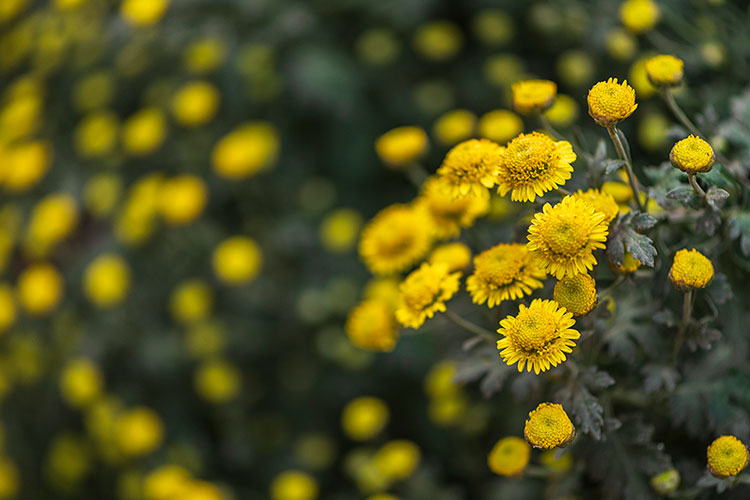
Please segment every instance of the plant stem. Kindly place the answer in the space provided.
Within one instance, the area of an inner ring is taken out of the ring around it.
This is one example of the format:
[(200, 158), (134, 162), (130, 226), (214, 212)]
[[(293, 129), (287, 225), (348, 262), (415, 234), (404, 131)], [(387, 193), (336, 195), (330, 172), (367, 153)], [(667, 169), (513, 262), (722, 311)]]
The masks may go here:
[(705, 137), (687, 116), (678, 105), (669, 89), (665, 89), (660, 92), (670, 110), (681, 123), (694, 135), (700, 137)]
[(499, 336), (490, 331), (463, 318), (450, 310), (446, 310), (443, 314), (451, 322), (469, 332), (494, 345), (499, 340)]
[(406, 167), (405, 172), (406, 175), (412, 183), (417, 189), (420, 189), (425, 180), (429, 177), (428, 173), (421, 164), (416, 163), (412, 163)]
[(623, 160), (630, 185), (639, 212), (643, 213), (644, 209), (641, 202), (640, 196), (640, 192), (638, 188), (638, 184), (633, 171), (632, 166), (623, 144), (617, 132), (617, 127), (613, 124), (607, 127), (608, 132), (620, 159)]
[(561, 187), (557, 187), (555, 190), (561, 195), (564, 196), (568, 196), (572, 194), (570, 191)]
[(538, 114), (539, 119), (544, 129), (557, 140), (561, 141), (566, 139), (554, 128), (546, 117), (543, 112), (540, 111)]
[(685, 333), (691, 317), (692, 303), (693, 291), (692, 289), (684, 294), (682, 318), (678, 330), (678, 334), (674, 346), (672, 354), (672, 361), (674, 362), (685, 338)]
[(696, 177), (694, 173), (688, 173), (688, 179), (692, 187), (702, 201), (703, 203), (707, 204), (706, 193), (698, 184), (695, 177)]

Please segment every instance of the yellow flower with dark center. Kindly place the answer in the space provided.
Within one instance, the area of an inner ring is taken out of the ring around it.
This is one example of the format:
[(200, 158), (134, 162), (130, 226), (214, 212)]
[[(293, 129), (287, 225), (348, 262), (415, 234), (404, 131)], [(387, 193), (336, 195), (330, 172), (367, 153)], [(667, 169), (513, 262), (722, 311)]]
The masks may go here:
[(518, 112), (524, 114), (528, 114), (543, 111), (552, 105), (557, 92), (557, 84), (548, 80), (525, 80), (513, 83), (512, 88), (512, 101), (514, 109)]
[(351, 310), (347, 319), (345, 327), (346, 333), (353, 344), (362, 349), (373, 351), (393, 351), (399, 336), (399, 329), (392, 306), (384, 300), (374, 298), (364, 300)]
[(715, 160), (715, 154), (713, 149), (709, 143), (698, 137), (692, 135), (677, 142), (671, 150), (669, 155), (671, 164), (676, 168), (689, 174), (702, 173), (710, 171)]
[(681, 291), (686, 292), (695, 289), (703, 288), (709, 284), (714, 275), (714, 269), (711, 261), (695, 249), (690, 250), (682, 249), (675, 254), (672, 266), (669, 273), (669, 278), (673, 285)]
[(509, 477), (520, 476), (528, 463), (531, 455), (531, 447), (522, 439), (518, 437), (506, 437), (497, 441), (488, 455), (487, 462), (490, 469), (497, 474)]
[(396, 310), (396, 318), (402, 325), (413, 328), (419, 328), (427, 318), (432, 318), (435, 312), (442, 312), (446, 310), (445, 302), (451, 298), (458, 290), (461, 272), (450, 273), (445, 265), (440, 264), (434, 265), (424, 262), (419, 268), (408, 275), (400, 285), (401, 306)]
[(471, 250), (463, 243), (457, 242), (443, 244), (437, 247), (432, 251), (428, 258), (428, 262), (433, 265), (438, 264), (442, 264), (446, 266), (449, 271), (457, 271), (465, 268), (471, 263)]
[(642, 264), (639, 260), (634, 258), (631, 252), (625, 252), (624, 254), (622, 263), (618, 266), (617, 266), (609, 260), (609, 267), (615, 274), (624, 275), (628, 274), (633, 273), (639, 269)]
[(396, 440), (388, 442), (379, 449), (375, 454), (373, 458), (376, 467), (380, 473), (388, 479), (396, 481), (405, 479), (412, 475), (418, 466), (421, 459), (421, 452), (418, 446), (413, 442), (406, 440)]
[(656, 87), (670, 87), (679, 85), (683, 79), (684, 71), (684, 62), (680, 59), (671, 55), (658, 55), (645, 60), (645, 67), (648, 79)]
[(575, 316), (581, 316), (590, 312), (595, 306), (597, 301), (597, 297), (595, 280), (587, 274), (582, 273), (572, 277), (563, 279), (557, 282), (554, 289), (553, 296), (554, 300), (561, 306), (565, 308)]
[(718, 478), (723, 478), (735, 476), (741, 472), (746, 466), (750, 457), (746, 446), (738, 439), (734, 436), (730, 435), (726, 435), (718, 438), (710, 444), (707, 450), (707, 459), (709, 472), (714, 476)]
[(496, 184), (498, 171), (502, 162), (504, 148), (487, 139), (471, 139), (454, 146), (447, 154), (437, 172), (451, 187), (453, 196), (460, 197), (469, 195), (489, 198), (488, 190)]
[(547, 135), (539, 132), (533, 132), (529, 134), (521, 134), (509, 142), (502, 155), (503, 159), (499, 169), (498, 178), (498, 193), (503, 196), (511, 190), (511, 201), (534, 201), (537, 197), (562, 185), (570, 178), (574, 168), (569, 164), (577, 159), (570, 143), (566, 141), (555, 141)]
[(500, 144), (506, 143), (523, 131), (523, 121), (519, 116), (511, 111), (502, 109), (486, 112), (479, 120), (478, 129), (479, 136), (490, 140)]
[(533, 289), (541, 288), (543, 284), (541, 280), (546, 279), (546, 273), (541, 269), (525, 245), (520, 243), (505, 244), (501, 243), (481, 253), (474, 258), (474, 273), (467, 278), (466, 285), (474, 303), (479, 304), (487, 303), (488, 307), (493, 307), (505, 300), (513, 300), (531, 294)]
[(422, 128), (414, 126), (404, 126), (395, 128), (378, 137), (375, 143), (375, 151), (383, 162), (388, 165), (395, 167), (402, 167), (414, 162), (426, 152), (429, 146), (428, 138), (426, 133)]
[(571, 329), (575, 322), (572, 314), (552, 300), (534, 299), (528, 308), (521, 303), (518, 314), (514, 317), (508, 316), (500, 322), (500, 327), (497, 331), (504, 337), (496, 343), (504, 362), (509, 365), (517, 363), (519, 372), (526, 368), (529, 372), (533, 369), (536, 374), (560, 363), (566, 360), (566, 353), (570, 353), (580, 335), (578, 331)]
[(473, 136), (476, 127), (477, 119), (476, 115), (469, 110), (461, 109), (457, 109), (444, 114), (435, 123), (433, 130), (433, 134), (438, 142), (447, 146), (451, 146), (459, 142), (467, 139)]
[(608, 224), (616, 217), (619, 212), (619, 206), (611, 194), (599, 190), (595, 188), (592, 188), (584, 192), (580, 190), (572, 195), (573, 198), (583, 200), (587, 202), (597, 211), (605, 215), (605, 220)]
[(597, 262), (593, 254), (594, 250), (604, 248), (608, 233), (607, 224), (604, 214), (597, 211), (586, 201), (567, 196), (553, 207), (549, 203), (545, 204), (541, 213), (536, 213), (528, 230), (528, 249), (539, 261), (542, 268), (550, 274), (559, 279), (590, 271)]
[(318, 497), (319, 487), (314, 478), (305, 472), (293, 470), (288, 470), (276, 476), (271, 483), (270, 494), (271, 500), (314, 500)]
[(657, 4), (652, 0), (627, 0), (621, 4), (619, 13), (621, 22), (633, 33), (640, 34), (650, 30), (656, 25), (660, 17), (660, 10)]
[(371, 439), (383, 429), (389, 420), (390, 414), (388, 407), (383, 400), (375, 397), (363, 396), (351, 400), (345, 407), (342, 413), (341, 420), (342, 428), (345, 434), (354, 441), (363, 441)]
[(470, 227), (478, 217), (485, 215), (489, 210), (489, 200), (483, 197), (469, 196), (455, 198), (452, 193), (452, 188), (443, 177), (431, 177), (423, 185), (421, 194), (417, 199), (415, 205), (419, 210), (424, 210), (432, 224), (436, 237), (440, 239), (448, 238), (459, 235), (462, 227)]
[(362, 232), (359, 245), (359, 255), (373, 274), (388, 274), (404, 271), (421, 259), (428, 251), (432, 242), (433, 229), (425, 213), (408, 205), (394, 204), (380, 211), (366, 226)]
[(575, 428), (561, 405), (552, 403), (540, 403), (534, 411), (530, 412), (525, 424), (524, 435), (528, 443), (536, 448), (551, 449), (559, 446), (563, 446), (570, 442), (575, 436)]
[(635, 101), (635, 92), (633, 88), (628, 85), (626, 80), (619, 84), (616, 78), (609, 78), (606, 82), (604, 81), (597, 83), (590, 89), (587, 99), (589, 111), (589, 115), (601, 126), (608, 127), (628, 117), (634, 112), (638, 105)]

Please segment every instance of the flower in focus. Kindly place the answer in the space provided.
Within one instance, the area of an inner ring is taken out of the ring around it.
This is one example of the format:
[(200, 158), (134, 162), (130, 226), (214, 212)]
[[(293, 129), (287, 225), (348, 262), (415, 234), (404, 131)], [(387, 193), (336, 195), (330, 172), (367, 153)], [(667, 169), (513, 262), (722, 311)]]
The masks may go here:
[(347, 319), (345, 329), (348, 336), (354, 345), (363, 349), (373, 351), (392, 351), (398, 339), (399, 330), (392, 306), (381, 299), (365, 299), (351, 310)]
[(438, 142), (446, 146), (450, 146), (467, 139), (474, 135), (477, 119), (476, 115), (469, 110), (457, 109), (444, 114), (435, 123), (433, 129), (433, 134)]
[(435, 248), (430, 254), (427, 260), (431, 265), (441, 264), (446, 266), (449, 272), (461, 270), (467, 267), (471, 261), (471, 251), (468, 246), (460, 242), (454, 242), (441, 245)]
[(23, 308), (30, 314), (36, 316), (43, 316), (49, 314), (58, 304), (62, 298), (64, 282), (61, 274), (53, 265), (46, 263), (37, 263), (29, 266), (18, 276), (17, 289), (18, 297)]
[(595, 281), (592, 277), (587, 274), (581, 273), (569, 278), (565, 278), (557, 282), (554, 288), (553, 297), (556, 302), (570, 312), (575, 316), (581, 316), (590, 312), (596, 304), (597, 300)]
[(714, 275), (714, 269), (711, 261), (698, 251), (694, 249), (690, 250), (682, 249), (675, 254), (672, 266), (669, 273), (669, 278), (673, 285), (679, 290), (683, 292), (687, 292), (693, 289), (703, 288), (709, 284)]
[(519, 113), (526, 114), (541, 112), (545, 110), (552, 105), (557, 92), (557, 84), (548, 80), (525, 80), (517, 82), (512, 85), (512, 101), (514, 109)]
[(258, 275), (262, 266), (263, 258), (260, 248), (254, 240), (248, 237), (240, 236), (233, 236), (222, 241), (215, 249), (212, 256), (212, 263), (215, 274), (222, 281), (231, 285), (240, 285), (252, 282)]
[(415, 33), (413, 39), (413, 44), (416, 51), (428, 60), (437, 61), (444, 61), (452, 58), (460, 51), (463, 44), (463, 37), (459, 28), (453, 23), (449, 21), (438, 20), (431, 21), (419, 27)]
[(421, 459), (421, 452), (418, 446), (413, 442), (406, 440), (394, 440), (386, 443), (376, 452), (373, 459), (376, 467), (381, 474), (390, 480), (403, 480), (411, 476), (418, 466)]
[(502, 161), (502, 155), (504, 148), (493, 142), (486, 139), (471, 139), (454, 146), (447, 154), (437, 172), (440, 177), (444, 179), (451, 188), (452, 195), (457, 198), (469, 195), (489, 198), (488, 189), (496, 185), (498, 172)]
[(611, 194), (599, 190), (595, 188), (591, 188), (584, 192), (580, 190), (572, 195), (571, 196), (572, 198), (586, 201), (598, 212), (604, 214), (606, 223), (608, 224), (616, 217), (619, 212), (619, 208), (617, 203)]
[(188, 127), (193, 127), (202, 125), (208, 122), (215, 116), (219, 103), (219, 91), (211, 84), (204, 81), (195, 81), (186, 84), (178, 89), (172, 100), (171, 104), (172, 112), (177, 122), (182, 125)]
[(369, 270), (375, 274), (389, 274), (406, 270), (422, 258), (428, 251), (432, 242), (433, 230), (429, 220), (424, 212), (407, 205), (395, 204), (381, 210), (366, 226), (362, 232), (359, 245), (359, 254)]
[(166, 223), (176, 226), (189, 224), (199, 216), (205, 207), (207, 195), (207, 191), (204, 181), (200, 177), (189, 174), (182, 174), (166, 180), (161, 184), (159, 196), (159, 210)]
[(746, 446), (738, 439), (734, 436), (730, 435), (726, 435), (718, 438), (711, 443), (707, 449), (707, 459), (709, 472), (714, 476), (718, 478), (723, 478), (735, 476), (741, 472), (746, 466), (750, 457)]
[(528, 443), (536, 448), (549, 449), (555, 448), (559, 446), (564, 446), (572, 440), (575, 435), (575, 428), (561, 405), (552, 403), (540, 403), (534, 411), (530, 412), (525, 424), (524, 435)]
[(395, 167), (402, 167), (410, 164), (414, 162), (426, 152), (429, 146), (428, 138), (426, 133), (422, 128), (413, 126), (404, 126), (396, 128), (390, 130), (376, 139), (375, 144), (375, 151), (382, 161), (386, 164)]
[(570, 143), (566, 141), (560, 141), (556, 142), (547, 135), (537, 132), (533, 132), (529, 134), (521, 134), (509, 142), (502, 155), (503, 159), (499, 169), (498, 178), (498, 193), (503, 196), (511, 190), (511, 201), (535, 201), (536, 197), (565, 184), (566, 180), (570, 179), (573, 168), (570, 163), (576, 160), (576, 156)]
[(502, 109), (486, 112), (479, 120), (478, 129), (479, 136), (495, 142), (499, 144), (504, 144), (523, 131), (523, 121), (519, 116), (511, 111)]
[(253, 121), (241, 125), (221, 138), (214, 147), (212, 153), (212, 166), (217, 175), (223, 178), (231, 180), (239, 180), (244, 179), (269, 168), (276, 162), (280, 147), (280, 141), (276, 129), (269, 123), (261, 121)]
[(314, 478), (305, 472), (294, 470), (288, 470), (276, 476), (271, 483), (270, 492), (271, 500), (315, 500), (318, 496), (319, 488), (317, 483)]
[(715, 154), (713, 149), (709, 143), (698, 137), (692, 135), (677, 142), (671, 150), (669, 156), (671, 164), (676, 168), (688, 174), (703, 173), (710, 171), (715, 160)]
[(140, 27), (152, 25), (159, 21), (163, 16), (169, 6), (169, 0), (123, 0), (120, 6), (120, 13), (124, 19), (134, 26)]
[(348, 208), (338, 208), (325, 216), (320, 225), (319, 232), (320, 240), (324, 248), (330, 252), (339, 254), (348, 252), (356, 243), (363, 221), (362, 215), (358, 211)]
[(560, 363), (566, 360), (566, 353), (570, 353), (580, 335), (578, 331), (570, 329), (575, 323), (572, 313), (561, 307), (555, 301), (534, 299), (529, 306), (519, 305), (519, 312), (515, 317), (509, 316), (500, 321), (498, 332), (504, 337), (496, 343), (502, 359), (509, 365), (518, 364), (518, 371), (522, 372), (525, 366), (529, 372), (533, 369), (536, 374)]
[(424, 262), (421, 267), (409, 274), (400, 285), (401, 306), (396, 310), (396, 317), (400, 324), (416, 329), (420, 327), (427, 318), (432, 318), (435, 312), (446, 310), (445, 303), (458, 291), (461, 272), (450, 273), (447, 267), (441, 264), (435, 265)]
[(162, 444), (164, 433), (164, 426), (158, 414), (150, 408), (142, 407), (136, 407), (119, 415), (115, 422), (115, 436), (118, 447), (123, 454), (130, 457), (139, 457), (149, 454)]
[(661, 14), (658, 5), (652, 0), (626, 0), (621, 4), (619, 13), (621, 22), (632, 32), (636, 34), (644, 33), (652, 29), (658, 22)]
[(88, 299), (99, 308), (110, 308), (120, 303), (126, 295), (130, 287), (131, 278), (129, 269), (124, 259), (117, 254), (107, 253), (98, 256), (85, 268), (83, 279), (84, 291)]
[(489, 210), (489, 200), (483, 197), (467, 196), (457, 198), (453, 197), (451, 185), (443, 177), (429, 177), (423, 185), (420, 196), (416, 200), (415, 205), (418, 209), (423, 210), (431, 221), (436, 236), (441, 239), (459, 235), (461, 227), (470, 227), (474, 222), (476, 218), (485, 215)]
[(489, 468), (496, 474), (508, 477), (520, 476), (528, 463), (531, 455), (531, 448), (523, 439), (516, 437), (506, 437), (497, 441), (488, 455), (487, 460)]
[(101, 372), (98, 368), (91, 360), (84, 358), (71, 358), (63, 367), (60, 379), (60, 389), (63, 399), (71, 406), (77, 408), (85, 408), (95, 401), (100, 396), (104, 384)]
[(589, 114), (599, 126), (609, 127), (626, 118), (634, 112), (638, 105), (635, 101), (635, 91), (624, 81), (619, 85), (616, 78), (610, 78), (606, 81), (599, 82), (592, 87), (589, 92), (587, 98)]
[(479, 304), (487, 303), (490, 308), (500, 304), (503, 300), (514, 300), (530, 294), (532, 290), (543, 287), (542, 280), (546, 278), (546, 274), (539, 266), (524, 244), (518, 243), (505, 244), (501, 243), (481, 253), (474, 258), (474, 273), (467, 278), (466, 285), (474, 303)]
[(378, 398), (372, 397), (359, 397), (350, 401), (343, 410), (341, 418), (342, 429), (349, 438), (356, 441), (365, 441), (371, 439), (383, 429), (389, 420), (390, 412), (385, 402)]
[(528, 249), (538, 260), (542, 268), (550, 274), (560, 279), (589, 271), (597, 261), (593, 254), (594, 250), (604, 248), (608, 233), (607, 225), (604, 214), (597, 211), (586, 201), (567, 196), (553, 207), (549, 203), (545, 204), (541, 213), (536, 213), (528, 230)]
[(669, 55), (658, 55), (645, 60), (645, 68), (649, 81), (656, 87), (672, 87), (680, 84), (683, 78), (684, 72), (684, 62), (679, 58)]
[(206, 360), (197, 368), (194, 378), (194, 383), (195, 389), (199, 396), (209, 402), (216, 404), (222, 404), (230, 401), (236, 397), (239, 392), (241, 383), (241, 376), (239, 370), (232, 364), (226, 360), (218, 359)]

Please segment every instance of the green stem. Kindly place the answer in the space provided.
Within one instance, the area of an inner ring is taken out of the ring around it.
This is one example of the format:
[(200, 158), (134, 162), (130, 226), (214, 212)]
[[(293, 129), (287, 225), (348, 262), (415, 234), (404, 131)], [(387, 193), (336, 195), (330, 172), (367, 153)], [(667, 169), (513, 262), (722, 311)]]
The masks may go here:
[(686, 330), (690, 320), (692, 309), (692, 302), (693, 292), (692, 289), (684, 294), (682, 318), (678, 330), (678, 334), (674, 346), (672, 354), (672, 361), (674, 362), (684, 341)]
[(456, 325), (490, 343), (494, 346), (499, 339), (499, 336), (488, 330), (467, 320), (450, 310), (446, 310), (443, 314), (450, 321)]
[(630, 185), (639, 212), (643, 213), (644, 209), (640, 197), (640, 192), (638, 188), (638, 184), (633, 171), (632, 166), (623, 144), (617, 132), (617, 127), (613, 124), (607, 127), (607, 130), (621, 160), (623, 160)]
[(564, 136), (557, 131), (551, 124), (543, 112), (540, 111), (538, 114), (539, 119), (544, 129), (557, 140), (560, 141), (565, 140)]
[(665, 88), (660, 92), (665, 102), (670, 110), (681, 123), (694, 135), (700, 137), (705, 137), (686, 115), (678, 105), (669, 89)]
[(692, 187), (702, 201), (703, 203), (707, 204), (707, 200), (705, 191), (699, 186), (695, 177), (696, 177), (694, 173), (688, 173), (688, 179)]
[(565, 189), (561, 187), (557, 187), (555, 190), (562, 196), (570, 196), (572, 193), (566, 189)]
[(429, 176), (428, 172), (418, 163), (412, 163), (405, 168), (405, 173), (414, 186), (418, 189), (420, 189), (422, 185)]

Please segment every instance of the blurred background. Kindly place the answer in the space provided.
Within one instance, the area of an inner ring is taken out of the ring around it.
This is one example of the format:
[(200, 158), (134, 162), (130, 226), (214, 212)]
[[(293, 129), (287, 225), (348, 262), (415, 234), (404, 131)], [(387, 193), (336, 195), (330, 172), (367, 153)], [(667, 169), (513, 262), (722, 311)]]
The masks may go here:
[[(585, 142), (600, 133), (586, 116), (585, 95), (592, 83), (612, 76), (628, 79), (638, 92), (639, 112), (622, 126), (642, 164), (659, 164), (669, 152), (671, 118), (645, 77), (643, 58), (662, 51), (684, 58), (692, 93), (683, 106), (710, 125), (709, 100), (726, 112), (729, 100), (715, 97), (742, 94), (750, 68), (747, 2), (704, 0), (491, 1), (481, 0), (0, 0), (0, 466), (0, 499), (246, 500), (543, 498), (554, 497), (572, 464), (549, 453), (533, 456), (546, 481), (501, 478), (487, 469), (486, 455), (499, 437), (519, 434), (525, 411), (508, 405), (512, 391), (485, 400), (481, 392), (499, 381), (463, 385), (453, 380), (464, 335), (439, 336), (429, 326), (414, 334), (404, 333), (393, 353), (375, 353), (353, 346), (343, 329), (348, 312), (365, 293), (393, 297), (395, 280), (371, 281), (355, 249), (362, 224), (386, 204), (409, 201), (416, 193), (408, 175), (377, 155), (374, 142), (389, 129), (409, 125), (425, 130), (422, 165), (433, 173), (450, 145), (476, 135), (504, 143), (521, 131), (540, 126), (510, 110), (510, 83), (536, 76), (557, 81), (560, 95), (546, 117)], [(496, 196), (479, 247), (494, 243), (514, 209)], [(475, 363), (463, 377), (469, 379), (489, 371)], [(523, 394), (528, 379), (518, 378), (511, 390)]]

